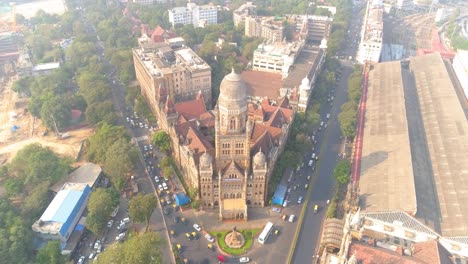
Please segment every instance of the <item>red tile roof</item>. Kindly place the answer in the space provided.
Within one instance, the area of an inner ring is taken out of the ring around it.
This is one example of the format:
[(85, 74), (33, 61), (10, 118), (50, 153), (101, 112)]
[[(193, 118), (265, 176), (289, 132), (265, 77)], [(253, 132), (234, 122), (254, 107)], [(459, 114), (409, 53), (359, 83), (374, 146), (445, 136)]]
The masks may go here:
[(206, 112), (206, 107), (202, 96), (200, 98), (193, 100), (184, 102), (176, 103), (175, 106), (175, 111), (188, 119), (198, 118), (201, 115)]
[(255, 97), (259, 97), (261, 98), (266, 96), (274, 99), (278, 98), (279, 94), (279, 90), (282, 86), (282, 78), (281, 74), (258, 71), (243, 71), (241, 74), (242, 79), (244, 80), (247, 86), (247, 92), (249, 96)]
[(354, 242), (350, 245), (349, 250), (348, 257), (350, 257), (354, 254), (358, 262), (362, 264), (392, 264), (396, 263), (401, 264), (413, 264), (426, 263), (418, 259), (413, 258), (399, 254), (393, 251), (387, 249), (375, 247), (368, 245)]
[(413, 257), (418, 259), (427, 263), (432, 263), (449, 264), (453, 263), (450, 258), (450, 254), (439, 242), (435, 240), (431, 240), (431, 241), (416, 243), (414, 247), (413, 253)]

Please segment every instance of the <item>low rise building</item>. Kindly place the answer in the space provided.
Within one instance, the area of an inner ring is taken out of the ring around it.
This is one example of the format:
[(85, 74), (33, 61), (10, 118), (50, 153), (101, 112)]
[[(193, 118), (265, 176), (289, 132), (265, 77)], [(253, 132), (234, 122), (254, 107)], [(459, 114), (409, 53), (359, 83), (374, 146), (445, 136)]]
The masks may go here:
[(168, 9), (169, 16), (169, 20), (173, 27), (177, 24), (188, 25), (186, 24), (191, 24), (195, 27), (203, 27), (208, 24), (217, 24), (217, 7), (212, 5), (207, 5), (199, 6), (194, 3), (189, 2), (186, 7), (175, 7), (169, 10)]
[(91, 188), (87, 184), (79, 183), (66, 183), (57, 194), (42, 215), (32, 226), (33, 231), (37, 233), (43, 240), (60, 240), (62, 249), (65, 248), (67, 242), (87, 205), (87, 202), (91, 192)]
[(281, 73), (283, 77), (287, 76), (291, 66), (293, 65), (296, 59), (304, 46), (304, 41), (291, 42), (293, 43), (278, 42), (271, 44), (260, 44), (254, 52), (253, 57), (252, 68), (253, 70), (278, 73)]
[(309, 15), (295, 15), (294, 19), (296, 23), (296, 31), (298, 31), (301, 38), (305, 39), (308, 44), (319, 45), (324, 39), (328, 39), (331, 32), (331, 27), (333, 20), (333, 18), (327, 16)]
[(256, 16), (256, 6), (251, 2), (246, 2), (246, 3), (242, 5), (237, 9), (233, 11), (233, 16), (234, 24), (236, 27), (245, 22), (246, 17), (252, 16)]
[(374, 0), (368, 2), (364, 21), (361, 34), (361, 40), (359, 46), (356, 60), (360, 63), (363, 64), (367, 62), (376, 63), (380, 61), (380, 59), (383, 43), (383, 4), (381, 0)]
[(283, 19), (275, 17), (264, 17), (246, 16), (244, 20), (245, 20), (245, 36), (250, 37), (258, 37), (262, 38), (271, 43), (282, 41), (284, 36), (283, 33), (284, 28), (283, 25)]

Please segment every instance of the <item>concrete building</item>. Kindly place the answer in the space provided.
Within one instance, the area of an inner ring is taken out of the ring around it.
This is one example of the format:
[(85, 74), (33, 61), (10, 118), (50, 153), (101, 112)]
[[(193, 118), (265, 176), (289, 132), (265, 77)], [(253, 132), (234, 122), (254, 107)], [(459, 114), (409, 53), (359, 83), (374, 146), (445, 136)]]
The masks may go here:
[(356, 60), (363, 65), (366, 62), (371, 62), (376, 63), (380, 61), (380, 57), (382, 49), (383, 41), (383, 4), (381, 0), (375, 0), (371, 1), (368, 1), (366, 12), (361, 34), (361, 40), (359, 46)]
[(435, 20), (435, 23), (440, 23), (444, 22), (453, 14), (455, 10), (450, 8), (438, 8), (436, 12)]
[(281, 73), (283, 77), (287, 76), (290, 68), (294, 63), (296, 59), (301, 51), (304, 45), (304, 41), (299, 41), (290, 43), (278, 42), (271, 44), (260, 44), (254, 52), (253, 57), (252, 68), (253, 70), (278, 73)]
[(296, 30), (302, 38), (306, 40), (306, 43), (316, 45), (320, 45), (323, 39), (328, 39), (331, 32), (331, 27), (333, 20), (333, 18), (325, 16), (309, 15), (297, 15), (294, 17), (296, 24)]
[[(142, 91), (154, 115), (160, 120), (166, 120), (166, 118), (161, 118), (165, 105), (192, 100), (200, 91), (207, 105), (211, 106), (211, 67), (199, 57), (194, 51), (187, 47), (183, 46), (183, 40), (172, 33), (165, 31), (159, 27), (153, 33), (151, 37), (143, 36), (139, 41), (141, 47), (133, 49), (133, 56), (137, 80), (140, 84)], [(167, 124), (162, 122), (161, 126), (166, 129)]]
[(217, 24), (217, 7), (212, 5), (207, 5), (199, 6), (194, 3), (189, 2), (186, 7), (176, 7), (168, 10), (169, 16), (169, 20), (173, 27), (177, 24), (182, 24), (184, 25), (191, 24), (195, 27), (203, 27), (210, 24)]
[(387, 247), (400, 247), (411, 252), (416, 243), (437, 240), (453, 257), (456, 261), (468, 261), (468, 187), (465, 183), (468, 165), (468, 125), (465, 114), (446, 65), (438, 52), (427, 55), (414, 57), (406, 61), (375, 64), (369, 75), (359, 186), (360, 224), (356, 229), (364, 241), (373, 240)]
[(468, 99), (468, 51), (459, 49), (456, 54), (452, 65), (456, 75), (463, 89), (464, 93), (466, 99)]
[(234, 24), (236, 27), (240, 25), (245, 22), (246, 17), (252, 16), (256, 16), (256, 6), (251, 2), (246, 2), (246, 3), (242, 5), (237, 9), (233, 11), (233, 16)]
[(62, 245), (62, 249), (65, 248), (66, 244), (81, 216), (86, 206), (91, 190), (91, 189), (87, 184), (75, 183), (66, 183), (54, 198), (40, 218), (32, 226), (33, 231), (37, 233), (42, 238), (45, 240), (59, 240)]
[(407, 10), (413, 8), (413, 1), (411, 0), (397, 0), (395, 5), (397, 9), (403, 10)]
[(282, 41), (284, 36), (283, 33), (284, 28), (283, 25), (283, 19), (279, 19), (275, 17), (262, 17), (246, 16), (244, 20), (245, 20), (245, 36), (250, 37), (258, 37), (262, 38), (271, 43)]

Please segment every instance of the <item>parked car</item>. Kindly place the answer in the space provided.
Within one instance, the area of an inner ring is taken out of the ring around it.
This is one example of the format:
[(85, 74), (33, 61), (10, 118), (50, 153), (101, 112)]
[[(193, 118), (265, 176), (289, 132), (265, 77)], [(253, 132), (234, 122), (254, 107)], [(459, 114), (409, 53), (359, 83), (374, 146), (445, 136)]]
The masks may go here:
[(196, 224), (194, 224), (193, 227), (196, 231), (200, 232), (202, 229), (201, 229), (200, 225)]
[(77, 264), (83, 264), (85, 260), (85, 256), (81, 256), (77, 262)]
[(205, 237), (209, 242), (213, 243), (215, 240), (210, 234), (206, 234)]
[(115, 239), (116, 241), (120, 241), (124, 239), (126, 235), (125, 231), (124, 233), (121, 233), (117, 235)]
[(113, 221), (112, 219), (108, 221), (107, 226), (109, 228), (111, 228), (113, 226), (114, 220)]
[(239, 263), (246, 263), (250, 262), (250, 259), (247, 257), (242, 257), (239, 259)]
[(288, 221), (292, 223), (292, 221), (293, 223), (295, 219), (295, 215), (293, 214), (292, 213), (289, 217)]
[(100, 240), (97, 240), (94, 245), (94, 249), (97, 249), (100, 244)]

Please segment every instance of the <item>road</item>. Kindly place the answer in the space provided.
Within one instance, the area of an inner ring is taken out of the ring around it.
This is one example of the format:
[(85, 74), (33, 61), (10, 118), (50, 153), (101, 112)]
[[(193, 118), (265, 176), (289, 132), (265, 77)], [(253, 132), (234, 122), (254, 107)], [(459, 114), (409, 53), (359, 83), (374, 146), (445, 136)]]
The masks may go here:
[[(341, 60), (342, 68), (342, 72), (340, 80), (337, 84), (334, 106), (324, 105), (321, 109), (321, 116), (322, 121), (328, 112), (331, 116), (324, 137), (319, 137), (317, 146), (321, 147), (317, 167), (316, 179), (313, 179), (312, 190), (305, 211), (303, 224), (300, 228), (299, 236), (297, 242), (292, 262), (300, 264), (305, 263), (313, 263), (319, 244), (320, 237), (324, 219), (326, 215), (327, 205), (326, 201), (332, 199), (335, 181), (332, 177), (334, 168), (336, 164), (339, 160), (338, 156), (341, 152), (342, 140), (342, 136), (338, 120), (338, 115), (342, 104), (347, 101), (347, 81), (353, 69), (353, 62), (344, 60)], [(359, 16), (359, 12), (353, 12), (354, 16), (351, 22), (350, 29), (347, 38), (351, 44), (340, 53), (346, 58), (350, 56), (354, 57), (356, 53), (359, 43), (358, 39), (362, 20)], [(317, 203), (319, 207), (319, 211), (314, 214), (314, 207)]]

